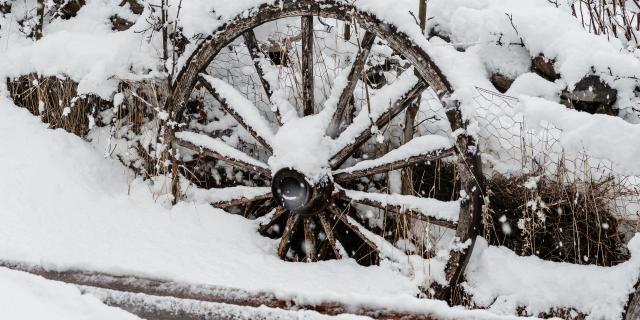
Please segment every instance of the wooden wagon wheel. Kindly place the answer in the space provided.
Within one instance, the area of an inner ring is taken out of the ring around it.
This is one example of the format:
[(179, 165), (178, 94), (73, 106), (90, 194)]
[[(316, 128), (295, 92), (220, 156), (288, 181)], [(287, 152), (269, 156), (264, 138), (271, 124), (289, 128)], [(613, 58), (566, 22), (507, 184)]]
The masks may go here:
[[(222, 209), (261, 201), (274, 208), (261, 219), (260, 231), (267, 234), (274, 225), (281, 225), (278, 255), (284, 259), (299, 260), (299, 251), (305, 261), (352, 256), (356, 250), (345, 250), (344, 242), (359, 241), (367, 247), (370, 255), (384, 258), (388, 256), (384, 237), (377, 236), (366, 223), (354, 215), (353, 202), (384, 210), (389, 216), (423, 220), (455, 231), (445, 270), (446, 280), (450, 283), (436, 290), (436, 298), (451, 299), (451, 289), (461, 280), (466, 263), (471, 253), (480, 221), (481, 190), (482, 184), (477, 150), (474, 139), (465, 133), (465, 123), (456, 102), (449, 99), (451, 86), (426, 52), (395, 27), (380, 20), (371, 14), (340, 2), (307, 0), (282, 0), (247, 11), (216, 30), (198, 46), (176, 78), (168, 105), (173, 114), (181, 114), (186, 108), (196, 85), (204, 87), (226, 112), (234, 118), (270, 156), (268, 162), (258, 160), (214, 137), (186, 130), (176, 133), (174, 143), (202, 157), (216, 160), (263, 177), (271, 183), (271, 187), (236, 187), (214, 191), (229, 197), (212, 204)], [(421, 96), (430, 87), (445, 106), (452, 131), (457, 133), (454, 141), (449, 137), (427, 135), (416, 138), (376, 159), (347, 165), (349, 158), (374, 136), (374, 128), (383, 128), (412, 104), (419, 103)], [(407, 195), (395, 195), (349, 190), (346, 186), (352, 181), (444, 158), (453, 159), (457, 174), (455, 178), (460, 196), (454, 201), (444, 201)], [(275, 93), (273, 80), (265, 75), (265, 59), (254, 30), (265, 23), (293, 17), (300, 17), (300, 34), (291, 41), (301, 42), (300, 72), (300, 100), (296, 107)], [(363, 30), (356, 40), (359, 48), (350, 66), (341, 73), (340, 81), (336, 80), (329, 98), (318, 108), (314, 97), (314, 27), (314, 19), (333, 19), (350, 24), (353, 29)], [(346, 126), (342, 125), (354, 91), (363, 77), (368, 56), (377, 39), (397, 52), (410, 64), (385, 96), (372, 96), (372, 104), (360, 111), (364, 115)], [(270, 99), (276, 120), (269, 122), (246, 97), (230, 84), (207, 73), (207, 68), (217, 55), (237, 39), (242, 39), (250, 53), (265, 93)], [(293, 240), (302, 239), (300, 246)]]

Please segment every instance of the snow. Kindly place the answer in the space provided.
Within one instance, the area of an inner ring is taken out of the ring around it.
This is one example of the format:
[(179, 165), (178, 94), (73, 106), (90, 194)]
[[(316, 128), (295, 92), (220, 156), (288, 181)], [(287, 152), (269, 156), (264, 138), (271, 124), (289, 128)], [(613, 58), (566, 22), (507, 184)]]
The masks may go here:
[(319, 320), (330, 319), (361, 320), (370, 319), (372, 318), (345, 314), (334, 316), (322, 315), (315, 311), (301, 310), (294, 311), (272, 308), (264, 306), (256, 307), (248, 307), (221, 303), (205, 302), (187, 299), (177, 299), (170, 297), (149, 296), (144, 294), (137, 294), (82, 286), (83, 291), (87, 292), (100, 298), (101, 300), (119, 304), (132, 305), (136, 305), (139, 309), (143, 309), (147, 306), (153, 306), (154, 310), (158, 310), (172, 314), (187, 314), (191, 316), (204, 319), (245, 319), (249, 320), (258, 319), (290, 319), (294, 320), (303, 319)]
[[(103, 158), (101, 150), (96, 150), (80, 138), (61, 130), (50, 130), (24, 109), (18, 109), (5, 99), (0, 106), (0, 157), (1, 193), (4, 199), (0, 216), (0, 251), (3, 259), (42, 265), (52, 270), (85, 269), (116, 274), (136, 275), (182, 282), (232, 287), (255, 292), (274, 292), (279, 298), (291, 298), (309, 303), (328, 301), (341, 301), (348, 304), (429, 311), (447, 318), (464, 315), (473, 319), (493, 319), (490, 313), (450, 309), (443, 302), (415, 299), (418, 288), (410, 277), (383, 266), (363, 267), (352, 260), (329, 261), (314, 263), (292, 263), (281, 261), (276, 254), (277, 241), (258, 235), (257, 223), (213, 208), (206, 203), (183, 202), (171, 208), (162, 206), (151, 191), (155, 187), (138, 179), (132, 180), (128, 171), (116, 161)], [(24, 144), (24, 137), (29, 137), (29, 143)]]
[(640, 235), (636, 234), (628, 245), (632, 255), (630, 260), (612, 267), (587, 266), (546, 261), (534, 256), (521, 257), (504, 247), (488, 246), (484, 239), (479, 238), (475, 246), (469, 266), (466, 271), (467, 288), (479, 305), (499, 314), (514, 314), (518, 306), (524, 306), (529, 314), (536, 314), (547, 311), (552, 307), (574, 308), (589, 315), (589, 319), (620, 319), (629, 295), (632, 291), (640, 273)]
[(0, 315), (3, 319), (20, 320), (44, 319), (51, 320), (134, 320), (139, 318), (120, 309), (106, 306), (94, 296), (82, 293), (79, 289), (71, 285), (52, 281), (27, 273), (0, 268)]
[[(0, 194), (4, 195), (0, 215), (0, 250), (2, 258), (41, 264), (53, 269), (82, 268), (121, 274), (136, 274), (181, 281), (235, 287), (253, 291), (272, 291), (280, 296), (312, 301), (340, 300), (356, 304), (433, 312), (443, 319), (457, 317), (487, 319), (501, 318), (490, 313), (450, 308), (439, 302), (414, 299), (432, 266), (439, 262), (405, 257), (410, 268), (385, 260), (380, 267), (363, 268), (351, 260), (303, 264), (281, 262), (275, 255), (276, 241), (256, 235), (257, 224), (209, 207), (208, 202), (262, 194), (269, 189), (239, 187), (220, 190), (188, 190), (190, 200), (170, 208), (163, 203), (162, 180), (142, 181), (114, 160), (107, 159), (81, 139), (59, 130), (48, 130), (37, 119), (6, 100), (5, 84), (2, 80), (0, 103)], [(545, 0), (430, 0), (428, 28), (452, 39), (450, 44), (437, 37), (427, 41), (414, 19), (417, 0), (341, 0), (391, 23), (432, 56), (456, 90), (454, 98), (461, 100), (466, 117), (472, 121), (468, 132), (478, 135), (484, 161), (500, 173), (522, 172), (519, 144), (521, 129), (531, 129), (536, 139), (558, 138), (559, 148), (536, 148), (536, 155), (574, 157), (585, 152), (595, 162), (611, 163), (623, 175), (640, 176), (640, 129), (631, 107), (638, 105), (634, 91), (640, 71), (639, 59), (617, 40), (590, 34), (566, 11)], [(73, 20), (54, 19), (45, 25), (44, 38), (36, 43), (20, 34), (16, 15), (0, 16), (0, 78), (20, 76), (32, 72), (61, 77), (66, 75), (78, 83), (78, 95), (93, 93), (120, 106), (124, 96), (115, 94), (120, 80), (166, 79), (159, 57), (161, 45), (158, 33), (151, 33), (147, 22), (151, 14), (148, 6), (129, 31), (113, 32), (109, 20), (113, 13), (133, 19), (137, 18), (111, 0), (89, 0)], [(469, 291), (474, 293), (473, 301), (501, 314), (514, 314), (517, 306), (525, 305), (531, 314), (557, 306), (574, 307), (598, 319), (617, 319), (638, 273), (638, 238), (629, 244), (633, 259), (613, 268), (588, 267), (546, 262), (534, 257), (518, 257), (507, 249), (478, 243), (467, 273)], [(390, 86), (374, 93), (370, 111), (363, 107), (352, 125), (334, 141), (323, 136), (344, 79), (344, 73), (335, 75), (334, 87), (319, 116), (300, 118), (276, 85), (272, 101), (282, 112), (286, 124), (275, 133), (257, 109), (222, 79), (208, 78), (234, 109), (273, 146), (274, 152), (267, 165), (232, 148), (221, 140), (183, 132), (178, 137), (230, 157), (273, 171), (287, 167), (299, 170), (316, 180), (329, 173), (328, 159), (362, 133), (418, 80), (410, 69)], [(0, 294), (16, 300), (15, 306), (38, 305), (1, 317), (26, 319), (59, 314), (66, 319), (94, 317), (115, 319), (132, 317), (105, 307), (71, 287), (0, 269)], [(192, 52), (204, 37), (237, 15), (250, 16), (258, 6), (275, 0), (204, 1), (181, 1), (180, 24), (190, 41), (186, 53)], [(618, 90), (617, 106), (623, 118), (577, 112), (556, 103), (562, 90), (572, 88), (583, 76), (593, 73)], [(449, 221), (457, 221), (459, 203), (390, 194), (367, 194), (378, 201), (434, 214)], [(446, 137), (438, 141), (420, 137), (381, 158), (362, 162), (338, 172), (353, 172), (451, 144)], [(506, 97), (508, 110), (478, 99), (477, 87), (495, 90), (488, 77), (497, 72), (515, 80)], [(540, 54), (554, 61), (561, 78), (552, 83), (529, 71), (531, 58)], [(177, 17), (177, 0), (170, 0), (169, 17)], [(91, 132), (97, 140), (106, 139), (105, 130)], [(353, 197), (365, 197), (357, 191), (346, 191)], [(178, 68), (185, 62), (187, 54), (178, 60)]]
[(396, 206), (400, 207), (404, 210), (409, 210), (419, 212), (426, 216), (449, 221), (454, 223), (458, 221), (460, 206), (459, 201), (442, 201), (430, 198), (421, 198), (413, 196), (397, 194), (387, 194), (349, 190), (344, 190), (346, 196), (354, 200), (369, 200), (378, 202), (383, 205)]
[(572, 154), (577, 154), (584, 151), (595, 161), (602, 161), (611, 162), (619, 174), (640, 176), (640, 147), (640, 124), (631, 124), (618, 117), (597, 114), (593, 115), (566, 108), (562, 105), (540, 98), (521, 96), (516, 110), (522, 113), (527, 123), (533, 128), (545, 127), (549, 124), (560, 130), (559, 141), (564, 150)]
[(232, 147), (228, 144), (218, 138), (212, 138), (203, 134), (199, 134), (197, 133), (184, 131), (175, 133), (176, 138), (189, 142), (199, 147), (213, 151), (227, 157), (245, 162), (259, 168), (268, 168), (268, 166), (262, 162), (253, 158), (242, 152)]
[(515, 80), (509, 89), (506, 93), (507, 95), (515, 97), (522, 95), (533, 97), (540, 97), (552, 101), (559, 101), (560, 93), (563, 89), (561, 84), (552, 82), (545, 79), (534, 73), (524, 73), (515, 79)]
[(290, 119), (286, 122), (280, 128), (276, 134), (273, 145), (273, 156), (269, 158), (268, 162), (271, 168), (274, 173), (284, 168), (289, 168), (294, 169), (304, 174), (312, 185), (329, 176), (330, 170), (328, 162), (332, 154), (332, 141), (325, 135), (326, 129), (326, 121), (319, 114), (300, 118)]
[(407, 143), (374, 160), (368, 160), (362, 161), (351, 167), (335, 171), (334, 173), (340, 173), (344, 172), (351, 173), (355, 171), (364, 170), (412, 157), (417, 156), (452, 147), (452, 143), (451, 140), (445, 137), (437, 135), (426, 135), (412, 139)]
[[(0, 59), (0, 78), (15, 77), (35, 72), (45, 76), (55, 76), (66, 75), (78, 83), (78, 94), (92, 93), (110, 101), (120, 80), (136, 80), (149, 79), (160, 76), (159, 62), (153, 43), (146, 42), (143, 34), (137, 32), (147, 27), (144, 19), (140, 19), (137, 24), (127, 31), (115, 33), (111, 29), (110, 16), (117, 13), (121, 16), (125, 16), (125, 10), (112, 1), (104, 0), (88, 1), (73, 20), (57, 19), (46, 25), (43, 32), (45, 35), (40, 41), (34, 42), (28, 39), (16, 39), (14, 34), (18, 28), (17, 20), (21, 17), (12, 15), (5, 17), (6, 23), (0, 31), (0, 55), (4, 58)], [(4, 81), (0, 86), (4, 86)]]
[[(354, 261), (326, 262), (315, 264), (299, 264), (282, 262), (274, 252), (278, 242), (258, 235), (256, 224), (243, 218), (212, 208), (206, 203), (181, 203), (168, 210), (155, 202), (149, 186), (139, 180), (129, 181), (129, 172), (114, 160), (104, 159), (99, 152), (80, 139), (61, 130), (48, 130), (26, 111), (12, 107), (5, 101), (1, 110), (0, 132), (3, 137), (0, 160), (3, 164), (0, 191), (7, 198), (1, 211), (0, 244), (3, 259), (31, 262), (61, 269), (74, 267), (99, 271), (153, 276), (181, 281), (235, 287), (255, 291), (274, 291), (282, 293), (308, 293), (312, 296), (405, 294), (416, 290), (406, 278), (378, 267), (361, 269)], [(359, 277), (379, 278), (383, 281), (362, 286)], [(24, 136), (30, 137), (30, 144), (24, 144)]]
[[(549, 98), (549, 92), (566, 88), (570, 89), (587, 74), (595, 74), (618, 91), (616, 106), (628, 121), (638, 122), (637, 112), (632, 109), (637, 102), (634, 91), (638, 83), (637, 76), (640, 72), (640, 62), (634, 53), (627, 50), (619, 40), (591, 34), (580, 25), (580, 21), (571, 15), (570, 10), (556, 8), (551, 2), (540, 0), (481, 0), (475, 1), (453, 0), (430, 1), (428, 27), (451, 38), (452, 45), (431, 38), (429, 52), (457, 91), (454, 96), (462, 100), (468, 99), (469, 89), (474, 86), (495, 90), (487, 80), (491, 73), (498, 72), (518, 81), (519, 77), (532, 78), (527, 72), (532, 58), (540, 54), (555, 61), (553, 65), (561, 77), (553, 83), (543, 85), (555, 89), (545, 91), (544, 98)], [(543, 82), (537, 81), (536, 87), (540, 88)], [(465, 51), (456, 53), (455, 48), (460, 48)], [(537, 96), (534, 92), (526, 94)], [(568, 8), (568, 4), (559, 4)]]

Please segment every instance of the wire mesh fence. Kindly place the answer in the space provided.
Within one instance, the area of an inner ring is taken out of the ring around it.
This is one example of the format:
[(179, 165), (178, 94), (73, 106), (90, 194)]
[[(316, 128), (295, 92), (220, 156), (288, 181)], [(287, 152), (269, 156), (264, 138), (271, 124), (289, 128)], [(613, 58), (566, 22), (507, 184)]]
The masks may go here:
[[(634, 178), (621, 175), (610, 161), (590, 157), (587, 151), (568, 153), (562, 144), (563, 131), (548, 123), (528, 124), (516, 108), (519, 99), (476, 87), (475, 95), (467, 103), (472, 125), (470, 129), (477, 135), (486, 174), (490, 176), (496, 173), (515, 176), (530, 175), (535, 176), (556, 175), (561, 169), (566, 180), (615, 178), (619, 185), (629, 188), (629, 192), (638, 188)], [(267, 73), (274, 79), (273, 88), (295, 106), (301, 98), (300, 80), (301, 60), (300, 26), (298, 19), (281, 21), (263, 26), (255, 32), (260, 38), (261, 50), (268, 68)], [(337, 32), (346, 28), (345, 22), (334, 20), (320, 20), (314, 27), (314, 71), (316, 82), (316, 112), (321, 110), (324, 101), (329, 98), (336, 76), (350, 65), (358, 49), (358, 27), (353, 27), (349, 36), (343, 32)], [(277, 128), (277, 121), (269, 98), (254, 67), (254, 62), (243, 40), (239, 38), (217, 55), (207, 70), (211, 75), (225, 80), (254, 104), (265, 119)], [(202, 89), (195, 93), (197, 99), (203, 100), (208, 107), (206, 124), (195, 124), (198, 130), (210, 132), (218, 131), (226, 141), (245, 152), (263, 161), (267, 161), (270, 154), (258, 144), (219, 108), (218, 102)], [(450, 136), (451, 132), (447, 118), (441, 103), (431, 89), (424, 91), (414, 126), (417, 135), (434, 134)], [(398, 117), (379, 132), (379, 139), (372, 139), (362, 149), (363, 159), (375, 158), (403, 144), (404, 118)], [(400, 54), (389, 51), (383, 42), (377, 42), (372, 50), (366, 70), (371, 70), (378, 66), (387, 65), (383, 72), (385, 85), (393, 84), (399, 73), (408, 72)], [(363, 78), (355, 90), (351, 114), (346, 115), (347, 119), (367, 107), (368, 99), (375, 99), (376, 85), (364, 85), (371, 80)], [(394, 67), (388, 68), (389, 61), (393, 61)], [(627, 201), (639, 201), (628, 196)]]

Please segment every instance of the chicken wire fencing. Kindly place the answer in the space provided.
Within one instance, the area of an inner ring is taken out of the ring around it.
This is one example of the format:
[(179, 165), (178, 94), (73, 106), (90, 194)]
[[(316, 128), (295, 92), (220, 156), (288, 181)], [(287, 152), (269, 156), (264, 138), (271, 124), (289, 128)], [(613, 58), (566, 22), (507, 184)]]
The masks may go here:
[[(299, 19), (289, 20), (286, 19), (264, 25), (255, 30), (263, 57), (260, 63), (275, 95), (283, 97), (293, 105), (301, 105), (301, 68), (301, 48)], [(336, 77), (350, 66), (359, 48), (359, 39), (364, 32), (355, 26), (347, 27), (344, 21), (328, 19), (318, 19), (314, 29), (314, 69), (316, 105), (314, 112), (319, 112), (323, 104), (331, 95)], [(255, 105), (266, 120), (276, 126), (277, 122), (270, 100), (255, 69), (254, 62), (241, 36), (219, 53), (206, 70), (210, 75), (225, 80)], [(371, 48), (366, 73), (359, 83), (354, 93), (352, 102), (344, 114), (344, 125), (348, 124), (355, 115), (367, 106), (369, 97), (373, 97), (381, 87), (392, 84), (402, 72), (408, 72), (409, 64), (397, 53), (391, 51), (381, 39)], [(228, 143), (265, 162), (270, 155), (244, 131), (236, 126), (230, 117), (222, 112), (218, 101), (211, 97), (205, 88), (199, 88), (192, 98), (207, 105), (207, 122), (192, 122), (189, 127), (205, 133), (224, 136)], [(393, 123), (380, 131), (375, 143), (369, 143), (363, 150), (371, 157), (381, 154), (402, 143), (402, 119), (394, 119)], [(435, 95), (431, 92), (429, 100), (434, 99)], [(365, 87), (364, 80), (370, 85)]]
[[(568, 152), (560, 142), (564, 132), (550, 123), (529, 124), (517, 110), (519, 99), (477, 87), (473, 100), (473, 118), (478, 124), (477, 134), (486, 176), (496, 175), (515, 177), (529, 176), (525, 183), (528, 188), (536, 189), (536, 182), (543, 178), (550, 179), (565, 185), (575, 185), (580, 186), (572, 192), (591, 193), (596, 197), (606, 197), (611, 213), (619, 217), (627, 229), (638, 230), (637, 218), (640, 214), (640, 182), (638, 177), (622, 174), (608, 159), (598, 159), (591, 156), (587, 150)], [(601, 188), (601, 191), (585, 190), (590, 188)]]
[[(515, 107), (519, 99), (477, 87), (470, 103), (471, 117), (475, 123), (471, 128), (477, 135), (486, 174), (545, 176), (563, 174), (563, 178), (572, 181), (581, 179), (588, 180), (616, 179), (621, 186), (637, 190), (637, 182), (618, 173), (612, 164), (605, 159), (593, 159), (585, 152), (567, 153), (560, 142), (563, 132), (549, 123), (528, 125)], [(255, 30), (264, 58), (261, 62), (274, 93), (284, 97), (294, 105), (301, 105), (301, 48), (299, 19), (285, 20), (264, 25)], [(349, 32), (344, 32), (348, 27), (340, 20), (319, 19), (314, 28), (314, 72), (316, 84), (316, 113), (322, 108), (322, 103), (330, 97), (335, 78), (352, 63), (359, 47), (358, 39), (363, 31), (352, 25)], [(254, 104), (265, 119), (276, 126), (277, 122), (272, 106), (254, 66), (254, 62), (241, 36), (225, 49), (213, 60), (206, 71), (211, 75), (225, 80)], [(412, 72), (401, 55), (389, 49), (384, 42), (377, 40), (371, 51), (364, 76), (355, 90), (351, 110), (347, 110), (344, 123), (348, 123), (359, 112), (366, 110), (368, 99), (375, 99), (376, 92), (383, 86), (392, 84), (402, 72)], [(203, 87), (194, 92), (194, 98), (206, 104), (206, 121), (192, 121), (190, 125), (193, 129), (222, 137), (229, 144), (263, 161), (268, 161), (269, 153), (252, 139), (250, 135), (236, 125), (235, 121), (219, 107), (218, 103)], [(414, 124), (415, 135), (435, 134), (448, 136), (452, 134), (443, 107), (434, 92), (428, 88), (423, 94)], [(361, 159), (376, 158), (404, 143), (404, 116), (396, 118), (363, 147)]]

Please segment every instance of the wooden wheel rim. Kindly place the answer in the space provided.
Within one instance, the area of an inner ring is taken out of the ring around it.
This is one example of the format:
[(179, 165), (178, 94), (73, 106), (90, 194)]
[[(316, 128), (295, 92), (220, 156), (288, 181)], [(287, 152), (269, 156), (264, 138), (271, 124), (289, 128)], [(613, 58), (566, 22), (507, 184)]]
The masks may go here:
[[(408, 36), (398, 31), (396, 27), (385, 23), (371, 14), (340, 2), (329, 0), (320, 1), (308, 0), (283, 0), (260, 6), (251, 10), (249, 15), (241, 15), (215, 30), (198, 46), (188, 59), (173, 83), (171, 95), (167, 101), (167, 108), (173, 115), (182, 114), (190, 95), (199, 79), (199, 74), (204, 71), (223, 48), (247, 31), (255, 28), (265, 23), (285, 18), (312, 16), (348, 21), (353, 21), (387, 41), (388, 45), (395, 50), (402, 49), (403, 56), (411, 63), (424, 82), (431, 87), (448, 110), (447, 115), (454, 132), (467, 127), (457, 102), (449, 100), (451, 86), (440, 70), (426, 52), (420, 47), (411, 42)], [(483, 186), (479, 155), (475, 141), (470, 135), (458, 134), (455, 143), (455, 150), (459, 158), (457, 167), (460, 173), (458, 177), (461, 187), (461, 205), (459, 221), (456, 228), (455, 248), (452, 252), (445, 271), (450, 286), (441, 290), (436, 290), (436, 297), (448, 300), (452, 297), (451, 288), (461, 281), (465, 267), (471, 254), (476, 235), (480, 225), (481, 205), (481, 193)], [(301, 219), (305, 235), (310, 229), (310, 217), (301, 218), (298, 214), (290, 214), (285, 229), (296, 228)], [(282, 245), (290, 239), (282, 239), (279, 254), (283, 256), (286, 250)], [(333, 211), (338, 219), (347, 219), (343, 215)], [(327, 218), (321, 214), (319, 218), (324, 226)], [(335, 255), (339, 258), (341, 254), (336, 251)], [(276, 215), (284, 213), (280, 210)], [(337, 210), (331, 206), (330, 210)], [(348, 225), (347, 220), (342, 221)]]

